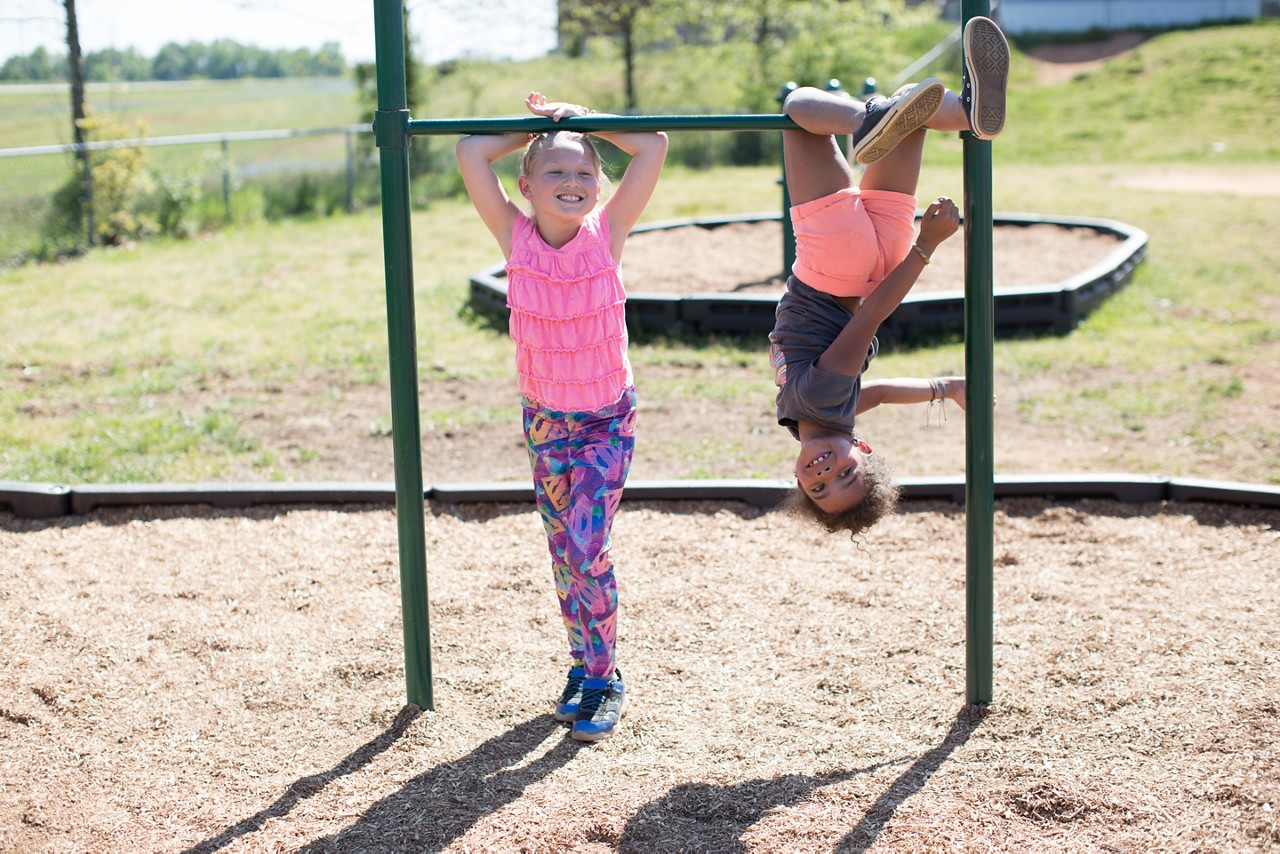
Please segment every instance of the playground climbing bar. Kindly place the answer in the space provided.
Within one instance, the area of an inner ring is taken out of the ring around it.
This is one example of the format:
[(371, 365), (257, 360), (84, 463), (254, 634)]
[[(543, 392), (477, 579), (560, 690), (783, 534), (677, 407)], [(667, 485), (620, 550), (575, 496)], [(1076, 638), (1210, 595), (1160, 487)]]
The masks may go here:
[(797, 129), (789, 118), (780, 114), (732, 114), (728, 115), (644, 115), (630, 116), (596, 115), (564, 118), (558, 122), (545, 117), (477, 118), (408, 120), (407, 130), (410, 135), (437, 135), (535, 133), (552, 130), (567, 130), (579, 132), (612, 131), (644, 132), (649, 131), (757, 131)]
[[(965, 132), (963, 146), (965, 249), (965, 361), (967, 382), (966, 415), (966, 701), (971, 704), (988, 704), (992, 698), (993, 664), (994, 455), (993, 426), (994, 386), (993, 380), (994, 336), (992, 167), (991, 142), (980, 140)], [(990, 0), (962, 0), (962, 14), (965, 24), (974, 16), (990, 16)]]
[[(413, 135), (532, 133), (555, 129), (580, 131), (783, 131), (797, 126), (782, 114), (616, 116), (595, 114), (556, 121), (543, 117), (412, 119), (408, 113), (405, 68), (403, 0), (374, 0), (378, 104), (373, 129), (380, 160), (396, 504), (408, 701), (433, 710), (419, 409), (410, 220), (408, 149)], [(967, 649), (967, 702), (990, 702), (992, 674), (992, 574), (994, 486), (992, 424), (993, 297), (992, 272), (991, 144), (964, 135), (966, 275), (965, 353), (968, 378), (966, 433), (967, 569), (966, 631)], [(963, 0), (965, 18), (990, 13), (986, 0)]]
[(433, 711), (424, 517), (424, 488), (422, 476), (410, 214), (409, 138), (405, 130), (408, 120), (402, 0), (374, 0), (378, 105), (374, 127), (376, 143), (379, 149), (388, 334), (397, 523), (407, 692), (409, 702)]

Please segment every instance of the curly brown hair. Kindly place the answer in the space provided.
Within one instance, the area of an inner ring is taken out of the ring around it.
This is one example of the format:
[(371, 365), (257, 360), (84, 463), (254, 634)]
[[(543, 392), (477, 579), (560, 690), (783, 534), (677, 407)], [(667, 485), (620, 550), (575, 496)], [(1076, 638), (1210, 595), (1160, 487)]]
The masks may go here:
[(878, 455), (870, 455), (865, 460), (864, 476), (867, 487), (867, 494), (861, 502), (838, 513), (830, 513), (819, 508), (804, 491), (798, 488), (792, 489), (783, 500), (781, 506), (785, 511), (797, 516), (811, 519), (831, 533), (848, 531), (853, 538), (868, 529), (894, 510), (898, 500), (900, 491), (899, 486), (893, 481), (888, 467)]

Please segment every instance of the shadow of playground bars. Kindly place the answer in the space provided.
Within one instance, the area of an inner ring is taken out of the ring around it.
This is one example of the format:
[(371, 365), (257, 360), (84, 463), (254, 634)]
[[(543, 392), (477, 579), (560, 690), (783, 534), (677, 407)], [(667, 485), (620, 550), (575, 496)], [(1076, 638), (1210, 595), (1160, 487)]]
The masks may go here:
[[(585, 744), (562, 738), (546, 747), (553, 735), (565, 729), (549, 715), (540, 715), (480, 744), (466, 756), (440, 764), (406, 782), (398, 790), (378, 800), (347, 828), (304, 845), (299, 851), (316, 853), (340, 850), (441, 850), (464, 836), (478, 821), (518, 801), (528, 788), (568, 765)], [(790, 774), (727, 784), (691, 783), (677, 785), (660, 798), (639, 808), (628, 820), (616, 844), (620, 852), (692, 850), (745, 851), (742, 835), (772, 810), (802, 803), (820, 789), (907, 763), (910, 757), (896, 757), (856, 768), (836, 770), (812, 775)], [(420, 708), (410, 703), (403, 707), (389, 728), (328, 770), (296, 780), (269, 806), (185, 850), (184, 854), (212, 854), (261, 830), (269, 820), (286, 818), (297, 806), (338, 779), (359, 772), (401, 738), (422, 713)], [(965, 705), (938, 746), (921, 755), (886, 788), (838, 844), (837, 850), (864, 850), (872, 845), (903, 803), (918, 792), (979, 726), (986, 712), (981, 706)]]

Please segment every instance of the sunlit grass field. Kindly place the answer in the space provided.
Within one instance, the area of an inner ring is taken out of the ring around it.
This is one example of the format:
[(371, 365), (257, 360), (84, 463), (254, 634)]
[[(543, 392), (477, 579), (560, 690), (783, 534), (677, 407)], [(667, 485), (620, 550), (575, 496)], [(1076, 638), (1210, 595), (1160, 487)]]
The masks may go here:
[[(143, 127), (147, 136), (159, 136), (291, 128), (334, 127), (370, 120), (372, 111), (361, 107), (354, 82), (348, 77), (326, 78), (246, 79), (231, 81), (201, 81), (88, 84), (86, 97), (91, 114), (110, 118), (113, 123), (127, 128)], [(0, 87), (0, 149), (71, 143), (70, 102), (65, 85), (4, 85)]]

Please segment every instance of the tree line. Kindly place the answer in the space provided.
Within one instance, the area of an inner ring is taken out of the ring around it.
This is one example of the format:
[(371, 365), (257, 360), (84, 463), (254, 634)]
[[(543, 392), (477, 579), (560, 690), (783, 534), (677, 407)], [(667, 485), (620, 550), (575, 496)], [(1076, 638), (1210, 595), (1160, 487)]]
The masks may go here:
[[(225, 38), (208, 43), (166, 44), (151, 58), (132, 48), (122, 50), (111, 48), (83, 53), (84, 80), (91, 82), (179, 81), (183, 80), (339, 76), (347, 73), (349, 67), (337, 42), (324, 43), (318, 50), (300, 49), (266, 49), (242, 44)], [(0, 82), (64, 82), (72, 79), (67, 53), (51, 52), (41, 45), (25, 56), (13, 56), (0, 65)]]

